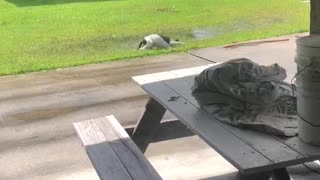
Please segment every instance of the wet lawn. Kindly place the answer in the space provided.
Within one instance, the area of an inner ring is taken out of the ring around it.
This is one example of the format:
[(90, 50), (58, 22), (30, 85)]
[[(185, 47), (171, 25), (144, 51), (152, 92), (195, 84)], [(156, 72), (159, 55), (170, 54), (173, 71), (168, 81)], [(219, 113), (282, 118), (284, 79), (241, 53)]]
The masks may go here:
[[(298, 0), (179, 0), (0, 0), (0, 75), (11, 74), (59, 68), (77, 65), (127, 59), (135, 57), (165, 53), (186, 51), (190, 49), (227, 44), (242, 41), (269, 37), (307, 31), (308, 27), (309, 6)], [(183, 40), (185, 45), (176, 49), (164, 50), (140, 51), (136, 50), (139, 41), (145, 34), (159, 33)]]

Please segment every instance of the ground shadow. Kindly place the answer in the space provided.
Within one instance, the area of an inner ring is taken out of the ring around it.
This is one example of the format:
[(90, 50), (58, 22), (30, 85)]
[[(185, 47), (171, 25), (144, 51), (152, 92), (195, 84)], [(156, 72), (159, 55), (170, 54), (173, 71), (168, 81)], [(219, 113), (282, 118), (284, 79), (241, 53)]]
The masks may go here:
[(115, 1), (124, 1), (122, 0), (6, 0), (6, 1), (15, 5), (18, 7), (36, 6), (54, 5), (60, 4), (73, 3), (90, 2), (96, 2)]
[(223, 174), (215, 176), (202, 179), (199, 180), (235, 180), (237, 176), (238, 172), (230, 172), (232, 173)]

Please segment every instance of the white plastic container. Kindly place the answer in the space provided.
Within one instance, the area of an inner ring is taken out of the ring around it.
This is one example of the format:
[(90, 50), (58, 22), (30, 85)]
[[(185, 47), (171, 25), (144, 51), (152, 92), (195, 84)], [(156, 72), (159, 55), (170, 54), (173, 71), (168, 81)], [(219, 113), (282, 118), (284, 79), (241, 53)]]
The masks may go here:
[(297, 64), (298, 69), (298, 73), (296, 82), (297, 88), (297, 111), (299, 116), (298, 120), (299, 132), (299, 136), (301, 140), (307, 143), (314, 145), (320, 146), (320, 36), (318, 35), (309, 36), (303, 37), (297, 40), (297, 55), (295, 60)]

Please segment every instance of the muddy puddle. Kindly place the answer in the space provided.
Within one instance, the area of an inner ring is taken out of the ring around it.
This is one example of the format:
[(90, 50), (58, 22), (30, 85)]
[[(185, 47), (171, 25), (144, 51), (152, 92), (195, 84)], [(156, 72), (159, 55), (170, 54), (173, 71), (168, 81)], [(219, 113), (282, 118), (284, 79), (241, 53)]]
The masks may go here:
[(223, 28), (219, 27), (212, 27), (208, 28), (197, 28), (192, 31), (191, 36), (196, 39), (206, 39), (213, 38), (217, 36), (222, 34), (223, 32)]
[(285, 21), (282, 17), (274, 16), (276, 17), (265, 18), (267, 19), (262, 19), (258, 21), (254, 21), (249, 19), (239, 19), (235, 20), (229, 24), (225, 25), (219, 25), (211, 27), (198, 27), (193, 29), (190, 34), (192, 38), (197, 39), (208, 39), (223, 35), (228, 33), (232, 33), (251, 30), (258, 28), (271, 26), (272, 25), (284, 23)]

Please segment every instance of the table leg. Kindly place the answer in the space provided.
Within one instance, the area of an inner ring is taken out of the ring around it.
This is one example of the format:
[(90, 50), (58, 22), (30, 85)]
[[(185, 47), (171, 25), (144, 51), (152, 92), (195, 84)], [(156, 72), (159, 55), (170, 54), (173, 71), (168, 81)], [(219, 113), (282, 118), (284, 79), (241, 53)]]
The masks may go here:
[(290, 180), (290, 177), (285, 167), (280, 169), (276, 169), (271, 172), (265, 172), (253, 174), (247, 175), (241, 174), (240, 171), (237, 177), (237, 180), (269, 180), (271, 176), (272, 178), (272, 180)]
[(283, 168), (279, 169), (273, 170), (273, 175), (272, 173), (273, 180), (290, 180), (290, 177), (286, 169), (287, 168)]
[(269, 180), (271, 176), (272, 173), (270, 172), (266, 172), (258, 173), (247, 175), (242, 174), (239, 172), (237, 176), (236, 180)]
[(162, 120), (164, 113), (165, 115), (166, 110), (162, 105), (152, 98), (150, 98), (146, 106), (145, 112), (144, 113), (134, 130), (132, 137), (133, 140), (143, 153), (144, 152), (145, 152), (148, 146), (157, 130), (160, 125), (160, 121)]

